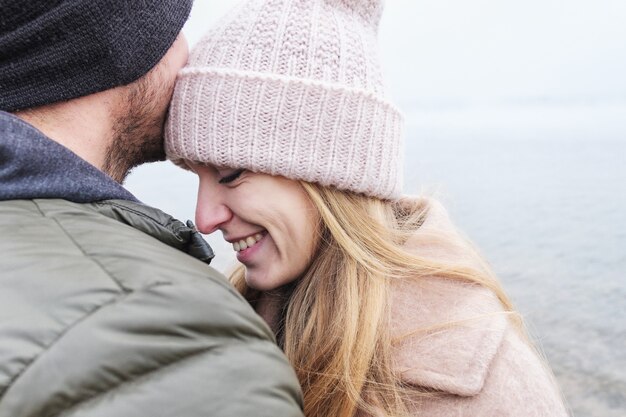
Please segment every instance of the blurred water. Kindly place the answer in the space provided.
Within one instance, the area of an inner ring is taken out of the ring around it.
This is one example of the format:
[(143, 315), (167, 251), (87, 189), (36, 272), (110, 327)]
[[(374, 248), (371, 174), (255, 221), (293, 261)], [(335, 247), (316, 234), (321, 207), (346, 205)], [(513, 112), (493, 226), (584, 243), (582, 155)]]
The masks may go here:
[[(406, 191), (413, 193), (435, 193), (444, 201), (457, 225), (473, 240), (492, 264), (543, 350), (555, 372), (574, 415), (578, 417), (623, 417), (626, 413), (626, 105), (603, 107), (578, 106), (562, 108), (536, 106), (531, 109), (446, 109), (433, 112), (417, 108), (407, 114), (406, 173)], [(127, 185), (139, 198), (182, 218), (193, 218), (196, 181), (194, 176), (166, 163), (142, 167), (129, 177)], [(215, 266), (223, 271), (234, 259), (231, 250), (216, 236), (209, 239), (219, 253)]]

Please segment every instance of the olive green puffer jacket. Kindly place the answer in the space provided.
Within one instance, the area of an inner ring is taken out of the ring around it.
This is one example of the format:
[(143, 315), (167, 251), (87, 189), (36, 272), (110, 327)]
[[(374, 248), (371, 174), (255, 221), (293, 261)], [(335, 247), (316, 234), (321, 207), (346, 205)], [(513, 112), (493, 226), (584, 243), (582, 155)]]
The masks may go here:
[(0, 417), (97, 416), (133, 417), (260, 416), (301, 416), (300, 392), (295, 374), (276, 345), (268, 328), (224, 278), (204, 263), (183, 252), (193, 251), (192, 230), (159, 211), (134, 202), (118, 200), (81, 204), (59, 199), (0, 200)]

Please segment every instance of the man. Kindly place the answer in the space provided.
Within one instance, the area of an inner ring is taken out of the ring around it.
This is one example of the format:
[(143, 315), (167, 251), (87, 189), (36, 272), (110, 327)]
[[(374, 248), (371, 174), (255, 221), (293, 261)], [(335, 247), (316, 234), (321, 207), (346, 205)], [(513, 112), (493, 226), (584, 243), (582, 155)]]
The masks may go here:
[(191, 9), (191, 0), (0, 0), (0, 417), (43, 416), (302, 416), (300, 393), (294, 373), (273, 341), (271, 332), (224, 278), (207, 265), (213, 253), (191, 224), (186, 225), (153, 208), (145, 206), (120, 185), (131, 168), (145, 162), (163, 159), (162, 130), (177, 73), (187, 59), (187, 44), (180, 31)]

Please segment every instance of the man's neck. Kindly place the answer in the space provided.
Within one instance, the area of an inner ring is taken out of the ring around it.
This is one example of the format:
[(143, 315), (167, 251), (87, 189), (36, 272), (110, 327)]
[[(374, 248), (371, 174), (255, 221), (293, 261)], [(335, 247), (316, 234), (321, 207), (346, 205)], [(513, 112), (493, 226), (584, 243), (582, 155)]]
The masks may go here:
[(107, 97), (109, 91), (63, 102), (15, 113), (19, 117), (39, 130), (49, 138), (64, 146), (95, 167), (102, 170), (105, 161), (107, 148), (113, 136), (113, 122), (111, 114), (111, 107), (114, 97)]

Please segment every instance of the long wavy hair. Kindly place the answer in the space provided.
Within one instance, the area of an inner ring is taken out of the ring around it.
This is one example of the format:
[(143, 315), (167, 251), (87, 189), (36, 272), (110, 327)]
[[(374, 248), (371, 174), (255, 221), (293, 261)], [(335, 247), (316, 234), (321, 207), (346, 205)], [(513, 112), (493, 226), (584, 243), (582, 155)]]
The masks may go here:
[[(403, 385), (399, 376), (394, 373), (391, 361), (393, 345), (399, 341), (392, 339), (389, 330), (390, 316), (389, 299), (391, 282), (395, 279), (437, 278), (458, 280), (487, 287), (498, 296), (506, 314), (510, 314), (523, 334), (523, 324), (497, 280), (487, 267), (475, 268), (438, 262), (418, 256), (404, 248), (404, 243), (422, 224), (428, 215), (429, 204), (427, 199), (386, 201), (309, 183), (301, 182), (303, 187), (319, 213), (319, 244), (308, 270), (287, 288), (280, 310), (280, 320), (277, 339), (297, 374), (303, 390), (305, 416), (310, 417), (352, 417), (358, 412), (380, 416), (407, 416), (408, 394), (415, 396), (415, 389)], [(231, 277), (233, 284), (253, 304), (260, 294), (246, 285), (244, 270), (240, 266)]]

